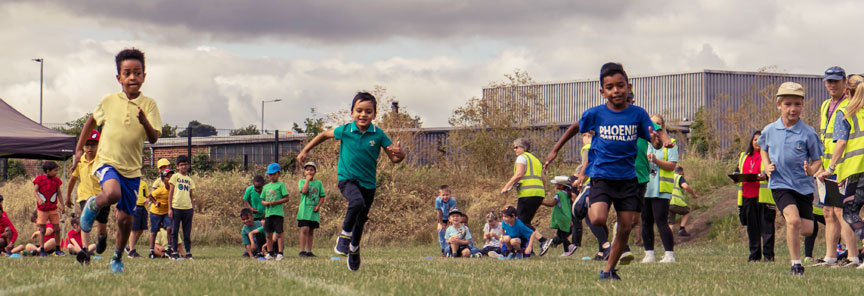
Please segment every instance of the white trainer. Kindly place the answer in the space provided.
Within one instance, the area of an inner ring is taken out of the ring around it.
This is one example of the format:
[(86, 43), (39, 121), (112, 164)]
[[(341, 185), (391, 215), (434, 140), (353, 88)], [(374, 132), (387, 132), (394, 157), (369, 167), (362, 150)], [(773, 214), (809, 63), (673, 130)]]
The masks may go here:
[(646, 255), (641, 262), (642, 263), (652, 263), (656, 262), (656, 259), (654, 255)]
[(677, 260), (673, 257), (669, 256), (663, 256), (663, 258), (658, 262), (663, 263), (675, 263), (676, 261)]

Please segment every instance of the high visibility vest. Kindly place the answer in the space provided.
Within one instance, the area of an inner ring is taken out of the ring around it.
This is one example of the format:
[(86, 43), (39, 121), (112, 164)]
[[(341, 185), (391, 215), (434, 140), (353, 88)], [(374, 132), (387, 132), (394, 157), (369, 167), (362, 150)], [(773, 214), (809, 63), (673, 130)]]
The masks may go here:
[[(542, 172), (542, 163), (534, 156), (530, 152), (526, 152), (521, 155), (526, 157), (527, 161), (527, 167), (524, 175), (521, 179), (520, 184), (517, 190), (517, 195), (519, 198), (536, 196), (545, 197), (545, 188), (541, 178)], [(517, 170), (516, 165), (514, 167), (514, 174)]]
[[(834, 151), (835, 145), (833, 140), (834, 122), (834, 114), (829, 115), (827, 113), (832, 100), (828, 99), (823, 102), (820, 109), (820, 136), (825, 150), (822, 157), (822, 168), (827, 170)], [(839, 110), (840, 108), (844, 108), (848, 105), (849, 101), (845, 96), (837, 106), (835, 110)], [(835, 172), (840, 168), (841, 164), (838, 164), (838, 167), (835, 167)]]
[[(591, 146), (590, 142), (589, 144), (583, 145), (581, 149), (580, 150), (580, 155), (586, 155), (586, 159), (584, 159), (582, 160), (583, 166), (587, 164), (585, 163), (588, 163), (587, 159), (587, 155), (586, 150), (587, 152), (590, 148)], [(589, 183), (591, 178), (589, 177), (587, 177), (585, 181), (582, 185), (590, 184)]]
[[(851, 114), (851, 121), (848, 117), (844, 118), (851, 127), (849, 138), (844, 151), (840, 163), (836, 169), (837, 180), (844, 180), (850, 176), (864, 172), (864, 126), (860, 125), (864, 123), (864, 112), (859, 111), (855, 114)], [(846, 107), (841, 108), (845, 116)]]
[[(658, 167), (659, 179), (659, 193), (672, 193), (674, 188), (675, 177), (674, 170), (665, 170)], [(663, 156), (662, 160), (667, 161), (668, 159), (668, 148), (664, 147), (663, 150)], [(676, 140), (673, 138), (671, 143), (675, 144)]]
[(680, 186), (680, 181), (681, 175), (675, 174), (674, 177), (674, 187), (672, 192), (672, 196), (670, 201), (670, 205), (675, 205), (683, 207), (686, 207), (687, 205), (682, 189)]
[[(759, 203), (775, 204), (772, 193), (768, 185), (768, 180), (759, 182)], [(739, 183), (737, 195), (737, 202), (738, 206), (743, 206), (743, 183)], [(739, 172), (744, 172), (743, 168), (746, 157), (746, 153), (742, 152), (739, 156), (738, 167)]]

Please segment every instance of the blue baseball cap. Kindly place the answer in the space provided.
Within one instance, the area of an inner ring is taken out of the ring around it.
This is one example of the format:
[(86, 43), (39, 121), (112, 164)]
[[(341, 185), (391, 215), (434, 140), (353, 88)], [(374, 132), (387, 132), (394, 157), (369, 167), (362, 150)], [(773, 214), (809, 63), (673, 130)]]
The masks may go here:
[(846, 78), (846, 74), (844, 69), (838, 66), (834, 66), (829, 68), (825, 71), (823, 81), (832, 80), (842, 80)]
[(277, 173), (281, 171), (281, 168), (279, 164), (277, 163), (272, 163), (268, 165), (268, 168), (266, 174), (268, 174), (268, 175)]

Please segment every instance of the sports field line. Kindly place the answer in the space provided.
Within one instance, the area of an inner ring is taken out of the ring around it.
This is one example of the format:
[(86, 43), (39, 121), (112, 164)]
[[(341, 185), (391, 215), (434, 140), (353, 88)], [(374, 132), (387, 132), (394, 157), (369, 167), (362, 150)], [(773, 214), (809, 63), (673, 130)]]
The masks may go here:
[(279, 273), (279, 274), (302, 284), (305, 286), (325, 290), (337, 295), (366, 295), (361, 291), (355, 290), (348, 286), (339, 284), (334, 284), (318, 278), (299, 275), (287, 269), (280, 265), (275, 265), (267, 264), (274, 267)]
[[(70, 277), (63, 275), (54, 278), (40, 283), (20, 286), (0, 290), (0, 295), (8, 295), (24, 293), (32, 290), (63, 284), (70, 281)], [(73, 280), (78, 281), (90, 279), (98, 276), (103, 275), (109, 272), (105, 270), (101, 270), (99, 271), (95, 271), (85, 274), (79, 278)]]

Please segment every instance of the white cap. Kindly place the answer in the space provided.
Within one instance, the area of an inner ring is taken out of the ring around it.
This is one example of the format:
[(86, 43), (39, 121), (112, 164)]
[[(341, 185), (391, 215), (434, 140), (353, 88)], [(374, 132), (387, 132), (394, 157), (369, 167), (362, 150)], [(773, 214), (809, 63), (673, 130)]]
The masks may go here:
[(569, 178), (566, 176), (556, 176), (550, 182), (553, 184), (565, 184), (565, 185), (569, 184)]

